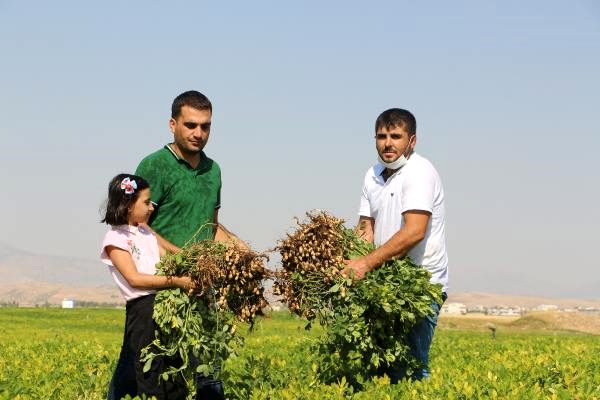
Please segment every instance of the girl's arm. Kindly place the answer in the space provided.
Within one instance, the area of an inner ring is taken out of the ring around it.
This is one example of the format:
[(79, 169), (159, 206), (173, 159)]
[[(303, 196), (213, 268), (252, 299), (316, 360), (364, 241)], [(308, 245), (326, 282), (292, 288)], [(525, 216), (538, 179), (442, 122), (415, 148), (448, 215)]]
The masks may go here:
[(161, 258), (168, 253), (176, 253), (182, 250), (181, 249), (161, 236), (148, 225), (145, 223), (141, 224), (142, 226), (151, 232), (156, 236), (159, 248), (159, 254)]
[(115, 246), (109, 245), (105, 249), (112, 263), (123, 276), (130, 286), (137, 289), (157, 289), (177, 287), (189, 291), (195, 287), (190, 277), (162, 276), (147, 274), (138, 272), (130, 253)]

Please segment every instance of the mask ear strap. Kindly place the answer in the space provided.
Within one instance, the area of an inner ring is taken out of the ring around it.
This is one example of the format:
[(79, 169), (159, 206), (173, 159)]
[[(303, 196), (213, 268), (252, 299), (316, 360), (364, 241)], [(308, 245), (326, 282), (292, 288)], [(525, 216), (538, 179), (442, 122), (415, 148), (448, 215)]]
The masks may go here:
[(411, 147), (411, 142), (415, 135), (411, 135), (413, 136), (410, 136), (409, 141), (406, 148), (404, 153), (403, 154), (404, 156), (408, 158), (413, 152), (413, 150)]

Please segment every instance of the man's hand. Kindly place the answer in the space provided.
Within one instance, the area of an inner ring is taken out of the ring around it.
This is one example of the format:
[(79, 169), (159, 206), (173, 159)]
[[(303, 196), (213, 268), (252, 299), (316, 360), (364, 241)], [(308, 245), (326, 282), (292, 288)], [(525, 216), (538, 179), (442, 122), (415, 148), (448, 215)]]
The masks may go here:
[[(364, 256), (356, 259), (348, 260), (344, 261), (346, 268), (342, 272), (343, 275), (348, 277), (352, 276), (355, 280), (359, 280), (364, 278), (365, 274), (371, 270), (368, 265)], [(352, 275), (352, 271), (355, 273)]]

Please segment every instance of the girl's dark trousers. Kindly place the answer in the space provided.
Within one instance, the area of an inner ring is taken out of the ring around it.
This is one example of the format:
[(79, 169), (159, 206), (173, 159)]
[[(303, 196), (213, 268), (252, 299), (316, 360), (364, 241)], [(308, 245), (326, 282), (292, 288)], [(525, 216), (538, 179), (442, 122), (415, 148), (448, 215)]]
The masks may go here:
[(141, 350), (153, 342), (155, 335), (156, 325), (152, 317), (155, 294), (143, 296), (126, 302), (126, 317), (124, 338), (118, 362), (109, 387), (108, 400), (117, 400), (129, 394), (132, 397), (143, 394), (147, 396), (155, 396), (160, 400), (177, 400), (186, 398), (187, 391), (184, 382), (159, 381), (159, 376), (166, 368), (163, 357), (157, 357), (153, 362), (149, 371), (143, 372), (143, 365), (140, 361)]

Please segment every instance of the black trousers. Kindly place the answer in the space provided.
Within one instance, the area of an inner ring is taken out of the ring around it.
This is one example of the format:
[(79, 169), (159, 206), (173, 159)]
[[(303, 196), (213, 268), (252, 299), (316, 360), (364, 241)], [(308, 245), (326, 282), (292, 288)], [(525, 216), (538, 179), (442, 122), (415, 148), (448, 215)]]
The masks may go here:
[(155, 295), (148, 295), (126, 302), (126, 318), (124, 338), (118, 362), (109, 387), (108, 400), (116, 400), (128, 395), (132, 397), (143, 394), (150, 396), (155, 396), (160, 400), (178, 400), (186, 398), (187, 390), (184, 382), (163, 381), (159, 382), (159, 376), (166, 368), (165, 360), (161, 357), (157, 357), (153, 362), (149, 372), (143, 373), (143, 365), (140, 361), (141, 350), (150, 344), (154, 340), (156, 325), (152, 317)]

